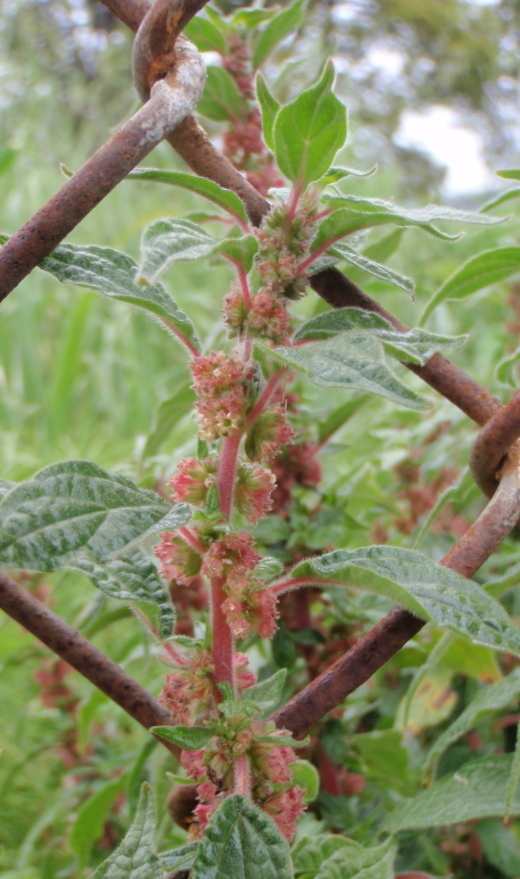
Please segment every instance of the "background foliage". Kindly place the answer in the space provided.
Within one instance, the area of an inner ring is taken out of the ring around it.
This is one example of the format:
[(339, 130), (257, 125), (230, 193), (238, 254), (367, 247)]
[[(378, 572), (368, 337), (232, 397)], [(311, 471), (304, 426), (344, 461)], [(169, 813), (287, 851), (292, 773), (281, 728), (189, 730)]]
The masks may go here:
[[(3, 305), (0, 329), (0, 475), (7, 480), (23, 479), (48, 462), (84, 457), (149, 487), (160, 485), (179, 459), (193, 449), (194, 427), (188, 416), (169, 424), (164, 403), (189, 382), (181, 352), (143, 315), (84, 291), (60, 286), (50, 276), (35, 271)], [(351, 193), (392, 197), (414, 206), (440, 199), (441, 174), (425, 156), (406, 154), (391, 143), (403, 109), (440, 103), (455, 107), (482, 135), (495, 168), (513, 164), (518, 134), (513, 109), (518, 99), (518, 3), (504, 0), (490, 7), (458, 0), (422, 2), (382, 0), (376, 3), (312, 4), (300, 33), (283, 44), (265, 70), (280, 99), (291, 97), (300, 78), (310, 79), (331, 47), (339, 66), (337, 92), (350, 109), (350, 144), (342, 158), (347, 165), (380, 165), (378, 177), (349, 183)], [(127, 829), (142, 777), (152, 782), (162, 818), (158, 846), (171, 849), (183, 836), (165, 811), (172, 759), (76, 674), (51, 666), (45, 650), (13, 623), (2, 618), (0, 647), (2, 720), (0, 876), (21, 879), (79, 876), (101, 862)], [(427, 413), (398, 410), (377, 398), (363, 398), (322, 455), (325, 477), (322, 493), (302, 491), (292, 515), (291, 546), (280, 549), (288, 524), (270, 518), (262, 536), (272, 553), (361, 547), (373, 542), (418, 548), (438, 560), (482, 507), (482, 497), (464, 471), (474, 430), (466, 418), (411, 378), (407, 383), (433, 403)], [(136, 105), (129, 74), (131, 36), (97, 6), (80, 3), (3, 1), (0, 173), (2, 177), (1, 230), (12, 233), (61, 183), (59, 163), (75, 169)], [(307, 826), (337, 827), (366, 845), (393, 805), (420, 790), (424, 759), (431, 745), (465, 709), (482, 683), (498, 683), (513, 662), (453, 638), (438, 660), (439, 632), (428, 629), (348, 701), (346, 710), (328, 721), (322, 743), (326, 757), (343, 766), (346, 779), (342, 795), (322, 794), (318, 816), (306, 817)], [(441, 304), (427, 326), (438, 333), (471, 336), (453, 359), (503, 400), (509, 399), (516, 374), (497, 365), (516, 349), (520, 310), (519, 287), (504, 282), (459, 303)], [(26, 583), (155, 693), (162, 687), (162, 670), (152, 647), (127, 610), (96, 595), (86, 579), (62, 573)], [(443, 831), (405, 830), (398, 864), (443, 876), (518, 877), (518, 826), (489, 819)], [(429, 296), (465, 260), (482, 249), (519, 242), (516, 213), (505, 225), (472, 232), (450, 245), (408, 229), (390, 264), (416, 281), (416, 301), (355, 269), (348, 274), (402, 319), (415, 325)], [(153, 219), (200, 209), (200, 201), (184, 192), (127, 181), (84, 221), (70, 239), (118, 248), (136, 257), (142, 227)], [(213, 266), (209, 289), (203, 262), (172, 267), (165, 279), (180, 306), (195, 317), (200, 335), (209, 344), (223, 332), (214, 320), (231, 273)], [(491, 712), (483, 712), (440, 757), (439, 775), (451, 773), (473, 756), (514, 748), (514, 693)], [(514, 534), (476, 577), (480, 583), (496, 582), (511, 615), (520, 615), (518, 542)], [(375, 622), (390, 604), (384, 599), (364, 594), (315, 610), (337, 624), (339, 643), (346, 626), (357, 633)], [(302, 639), (284, 632), (275, 641), (272, 657), (258, 655), (258, 666), (291, 667), (295, 685), (303, 684)], [(346, 399), (336, 390), (314, 392), (302, 385), (310, 432), (322, 413)], [(404, 63), (397, 79), (376, 62), (380, 50), (401, 54)], [(303, 319), (325, 310), (312, 293), (294, 309)], [(420, 529), (443, 490), (456, 486), (428, 529)], [(161, 146), (149, 164), (177, 168), (170, 148)], [(365, 242), (374, 246), (386, 236), (376, 229)], [(319, 643), (319, 626), (306, 634), (310, 644)], [(482, 204), (488, 195), (482, 192), (468, 207)]]

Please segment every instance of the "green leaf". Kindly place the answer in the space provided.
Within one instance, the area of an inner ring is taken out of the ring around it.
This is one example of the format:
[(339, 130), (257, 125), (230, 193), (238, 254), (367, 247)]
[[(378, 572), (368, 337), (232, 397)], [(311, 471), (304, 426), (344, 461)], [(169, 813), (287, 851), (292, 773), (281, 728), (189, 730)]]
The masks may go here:
[(134, 261), (126, 255), (117, 251), (92, 245), (88, 246), (80, 246), (67, 243), (61, 245), (39, 264), (39, 268), (51, 274), (61, 282), (89, 288), (101, 293), (114, 300), (126, 302), (159, 316), (174, 333), (182, 333), (196, 349), (200, 351), (200, 343), (193, 325), (160, 284), (152, 285), (137, 284), (135, 278), (137, 267)]
[(520, 247), (500, 247), (480, 253), (466, 262), (442, 284), (427, 304), (419, 323), (424, 324), (435, 308), (441, 303), (448, 300), (458, 300), (463, 299), (478, 291), (512, 276), (520, 272)]
[(457, 718), (454, 722), (437, 737), (423, 764), (423, 770), (425, 774), (435, 773), (435, 767), (441, 754), (454, 742), (487, 717), (504, 708), (520, 695), (520, 669), (516, 669), (499, 682), (485, 687), (478, 691), (468, 706)]
[(268, 582), (281, 575), (284, 570), (283, 564), (277, 559), (273, 557), (263, 557), (254, 570), (255, 577), (258, 577)]
[(103, 564), (143, 535), (152, 526), (163, 518), (169, 507), (157, 494), (139, 488), (124, 476), (108, 473), (93, 463), (82, 461), (71, 461), (52, 465), (43, 469), (28, 481), (18, 485), (5, 496), (0, 507), (0, 564), (10, 568), (21, 568), (51, 572), (70, 565), (76, 565), (79, 559), (86, 559)]
[(392, 231), (373, 244), (366, 247), (363, 251), (363, 255), (373, 260), (381, 262), (388, 260), (398, 249), (405, 232), (405, 228), (397, 228)]
[(164, 639), (171, 636), (176, 619), (176, 614), (171, 602), (167, 587), (160, 577), (154, 564), (140, 549), (136, 549), (100, 565), (88, 558), (79, 558), (72, 564), (66, 565), (69, 569), (78, 571), (90, 578), (96, 587), (106, 594), (119, 600), (152, 604), (157, 608), (159, 617), (159, 636)]
[(400, 360), (422, 365), (427, 362), (434, 353), (440, 349), (458, 347), (467, 340), (467, 336), (450, 337), (427, 332), (420, 328), (414, 328), (405, 333), (398, 332), (380, 315), (357, 308), (342, 308), (320, 314), (303, 325), (295, 335), (295, 341), (334, 338), (340, 334), (352, 331), (363, 331), (381, 342), (386, 352)]
[(270, 53), (274, 47), (278, 44), (300, 25), (303, 19), (305, 0), (296, 0), (296, 2), (280, 11), (260, 32), (258, 37), (254, 44), (252, 60), (253, 67), (255, 71)]
[(281, 108), (276, 117), (273, 134), (276, 156), (280, 170), (291, 181), (302, 187), (323, 176), (328, 169), (337, 152), (344, 144), (347, 130), (346, 109), (331, 91), (334, 78), (334, 69), (330, 61), (326, 66), (318, 83), (300, 94), (294, 101)]
[[(393, 402), (414, 409), (423, 409), (428, 407), (427, 403), (399, 381), (386, 362), (382, 346), (377, 339), (363, 332), (352, 332), (340, 334), (325, 340), (292, 347), (264, 350), (274, 357), (307, 374), (315, 384), (325, 387), (342, 387), (346, 389), (373, 393), (388, 398)], [(258, 342), (255, 348), (263, 348)]]
[(222, 30), (213, 22), (207, 18), (196, 16), (190, 20), (183, 30), (184, 35), (202, 52), (209, 51), (217, 51), (220, 55), (225, 55), (227, 51), (227, 44)]
[(317, 427), (318, 433), (318, 442), (320, 445), (330, 438), (333, 434), (349, 421), (349, 420), (365, 403), (369, 399), (369, 395), (363, 395), (351, 400), (350, 400), (329, 412), (322, 418), (320, 417)]
[(162, 446), (168, 439), (181, 419), (192, 410), (195, 398), (194, 393), (190, 385), (187, 383), (174, 394), (160, 404), (156, 412), (153, 425), (142, 451), (141, 461), (145, 461), (156, 455)]
[(517, 372), (516, 367), (520, 360), (520, 347), (517, 347), (514, 352), (500, 361), (495, 368), (495, 377), (500, 383), (516, 389), (518, 384), (516, 373)]
[(517, 838), (513, 832), (504, 826), (502, 822), (496, 819), (485, 819), (473, 827), (487, 860), (509, 879), (517, 879), (520, 874), (520, 851)]
[(204, 92), (197, 106), (197, 112), (214, 121), (221, 122), (235, 122), (245, 116), (247, 108), (245, 101), (240, 94), (234, 79), (223, 67), (209, 66), (207, 70), (207, 77)]
[(329, 243), (331, 244), (354, 231), (389, 223), (402, 227), (416, 227), (443, 239), (453, 240), (461, 235), (449, 235), (432, 224), (437, 221), (444, 221), (482, 225), (490, 225), (502, 222), (504, 218), (496, 218), (476, 213), (462, 211), (451, 208), (432, 205), (422, 208), (406, 208), (384, 200), (363, 198), (355, 196), (335, 196), (329, 199), (329, 206), (338, 208), (321, 222), (316, 237), (311, 246), (311, 252)]
[(215, 733), (210, 729), (202, 727), (172, 726), (153, 726), (150, 731), (161, 738), (173, 743), (186, 750), (199, 750), (205, 747)]
[(277, 114), (280, 108), (280, 104), (271, 93), (263, 76), (259, 73), (256, 79), (256, 95), (261, 110), (262, 120), (263, 137), (266, 145), (271, 152), (275, 151), (274, 138), (274, 125)]
[(355, 734), (350, 737), (349, 745), (360, 754), (362, 762), (361, 774), (369, 780), (384, 785), (385, 789), (394, 790), (404, 796), (414, 793), (416, 786), (412, 781), (409, 764), (409, 754), (403, 742), (403, 735), (401, 731), (394, 729), (387, 729)]
[(217, 243), (215, 238), (209, 235), (199, 226), (189, 221), (173, 218), (162, 218), (152, 222), (144, 229), (141, 240), (141, 251), (138, 269), (138, 281), (144, 280), (150, 284), (154, 284), (165, 270), (174, 262), (178, 260), (192, 260), (208, 255)]
[(232, 215), (240, 222), (247, 223), (248, 219), (243, 203), (236, 194), (222, 187), (218, 184), (208, 179), (180, 172), (156, 169), (136, 168), (125, 179), (131, 179), (161, 183), (186, 189), (202, 196), (220, 207)]
[[(502, 817), (506, 811), (506, 790), (513, 763), (513, 755), (507, 755), (484, 757), (463, 764), (453, 776), (445, 776), (417, 796), (402, 803), (389, 815), (383, 825), (383, 830), (393, 833), (403, 830), (436, 827), (489, 817)], [(511, 810), (512, 815), (520, 815), (520, 791), (517, 790)]]
[(212, 818), (204, 835), (189, 879), (261, 879), (292, 879), (293, 875), (288, 845), (268, 816), (254, 805), (246, 795), (232, 795), (227, 798)]
[(238, 238), (227, 238), (220, 241), (213, 248), (212, 253), (223, 257), (236, 265), (240, 265), (247, 274), (251, 270), (254, 258), (259, 248), (259, 243), (257, 238), (252, 235), (248, 235)]
[(337, 550), (316, 558), (303, 561), (294, 567), (290, 577), (303, 578), (312, 583), (322, 579), (361, 587), (389, 597), (423, 619), (433, 622), (438, 626), (454, 630), (475, 642), (495, 649), (520, 655), (520, 630), (513, 625), (503, 607), (493, 599), (474, 581), (468, 580), (412, 550), (389, 546), (373, 546), (352, 550)]
[(17, 485), (17, 483), (8, 481), (0, 478), (0, 498), (7, 494), (9, 492)]
[(251, 7), (249, 8), (239, 8), (237, 12), (232, 16), (231, 21), (232, 26), (244, 26), (249, 30), (253, 30), (257, 28), (259, 24), (272, 18), (278, 11), (277, 6), (267, 9)]
[(244, 691), (243, 698), (248, 701), (256, 703), (264, 710), (274, 709), (280, 701), (282, 694), (286, 676), (286, 669), (280, 669), (271, 677), (249, 687)]
[(513, 814), (516, 793), (518, 792), (520, 796), (520, 790), (519, 786), (520, 782), (520, 725), (517, 724), (515, 750), (513, 756), (510, 773), (508, 780), (506, 791), (506, 800), (505, 817), (507, 821)]
[(159, 857), (166, 869), (173, 871), (190, 870), (197, 854), (200, 843), (198, 842), (190, 842), (183, 845), (176, 849), (167, 852), (159, 853)]
[(134, 820), (122, 842), (116, 850), (92, 875), (92, 879), (162, 879), (163, 871), (161, 864), (155, 852), (154, 842), (155, 826), (155, 808), (152, 790), (148, 784), (143, 784)]
[(514, 188), (501, 193), (497, 196), (489, 201), (481, 208), (481, 212), (486, 212), (495, 208), (506, 202), (516, 198), (520, 196), (520, 188)]
[(394, 841), (390, 839), (377, 848), (365, 848), (350, 838), (334, 835), (323, 836), (303, 837), (296, 842), (292, 851), (292, 857), (296, 879), (348, 879), (394, 879), (393, 864), (396, 848)]
[(336, 243), (330, 252), (334, 255), (336, 255), (360, 269), (378, 278), (386, 283), (399, 287), (412, 295), (415, 289), (415, 283), (409, 278), (353, 250), (344, 244)]
[(520, 180), (520, 169), (510, 169), (508, 170), (502, 170), (496, 172), (499, 177), (506, 179)]
[(96, 840), (102, 835), (105, 822), (116, 797), (125, 785), (125, 774), (116, 779), (109, 781), (96, 791), (83, 803), (78, 812), (69, 838), (71, 847), (75, 853), (79, 856), (81, 865), (85, 865), (93, 845)]
[(312, 802), (318, 796), (320, 784), (319, 774), (315, 766), (308, 761), (304, 760), (296, 760), (291, 764), (292, 780), (294, 784), (302, 788), (305, 792), (305, 802)]
[(372, 176), (378, 170), (378, 166), (374, 165), (373, 167), (367, 170), (362, 170), (349, 167), (330, 167), (326, 174), (319, 181), (322, 186), (329, 186), (349, 176), (353, 176), (362, 178)]

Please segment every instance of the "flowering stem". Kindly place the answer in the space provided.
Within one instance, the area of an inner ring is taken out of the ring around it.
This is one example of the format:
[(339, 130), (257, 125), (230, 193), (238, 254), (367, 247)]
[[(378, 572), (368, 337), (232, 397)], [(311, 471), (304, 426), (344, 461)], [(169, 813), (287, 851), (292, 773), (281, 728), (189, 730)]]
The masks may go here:
[(214, 675), (214, 683), (226, 682), (230, 683), (234, 691), (234, 677), (233, 654), (234, 650), (233, 637), (222, 608), (227, 596), (223, 588), (226, 579), (220, 577), (216, 577), (211, 579), (211, 609), (213, 642), (212, 647), (212, 653), (215, 670)]
[(235, 787), (235, 794), (245, 794), (251, 797), (251, 782), (249, 761), (247, 755), (244, 754), (237, 757), (234, 765)]
[(288, 370), (288, 368), (286, 367), (274, 374), (269, 380), (264, 390), (249, 414), (246, 423), (246, 427), (250, 427), (256, 420), (267, 406), (281, 379)]
[(288, 223), (292, 221), (297, 208), (298, 202), (301, 194), (302, 188), (301, 184), (296, 184), (294, 190), (292, 191), (291, 198), (288, 209), (287, 213), (287, 217)]
[(217, 486), (219, 491), (220, 507), (222, 514), (229, 519), (231, 514), (238, 454), (243, 431), (238, 430), (223, 439), (217, 478)]
[(252, 305), (252, 300), (251, 293), (246, 273), (243, 266), (239, 262), (234, 262), (237, 272), (245, 303), (248, 309), (250, 309)]
[(205, 554), (207, 548), (206, 548), (191, 529), (185, 526), (180, 526), (177, 530), (179, 534), (189, 546), (197, 552), (201, 554)]

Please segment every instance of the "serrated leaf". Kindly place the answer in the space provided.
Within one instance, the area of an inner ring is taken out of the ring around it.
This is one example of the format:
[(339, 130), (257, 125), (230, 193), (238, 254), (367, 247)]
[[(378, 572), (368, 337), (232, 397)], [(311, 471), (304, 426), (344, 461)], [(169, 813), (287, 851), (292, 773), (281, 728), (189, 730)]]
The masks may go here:
[(245, 116), (247, 105), (239, 92), (235, 81), (228, 71), (221, 67), (209, 66), (207, 70), (207, 78), (203, 94), (197, 105), (197, 112), (214, 121), (235, 122)]
[(227, 50), (227, 44), (222, 30), (212, 21), (199, 15), (193, 18), (184, 26), (183, 31), (184, 35), (202, 52), (209, 51), (215, 51), (225, 56)]
[(159, 853), (159, 857), (165, 868), (171, 871), (189, 870), (192, 866), (196, 856), (200, 842), (190, 842), (175, 849), (167, 852)]
[(143, 535), (152, 526), (163, 518), (169, 507), (157, 494), (139, 488), (124, 476), (108, 473), (93, 463), (82, 461), (71, 461), (52, 465), (43, 469), (26, 482), (19, 484), (5, 496), (0, 507), (0, 564), (10, 568), (21, 568), (50, 572), (77, 563), (78, 559), (87, 559), (103, 564)]
[(223, 257), (227, 259), (231, 262), (242, 267), (247, 274), (252, 268), (254, 258), (259, 248), (259, 243), (257, 238), (252, 235), (248, 235), (238, 238), (227, 238), (220, 241), (213, 247), (212, 253)]
[(160, 577), (154, 564), (139, 548), (131, 551), (101, 565), (88, 558), (79, 558), (72, 564), (67, 565), (68, 569), (78, 571), (90, 578), (96, 587), (109, 596), (123, 601), (142, 602), (153, 605), (157, 608), (159, 619), (159, 636), (164, 639), (171, 636), (177, 618), (166, 586)]
[(452, 724), (437, 737), (423, 764), (423, 770), (426, 775), (432, 772), (443, 752), (454, 742), (484, 719), (495, 712), (500, 711), (520, 695), (520, 669), (516, 669), (499, 682), (485, 687), (476, 693), (471, 702)]
[(141, 455), (141, 461), (145, 461), (156, 455), (162, 446), (167, 440), (180, 420), (192, 410), (195, 398), (194, 393), (190, 385), (187, 383), (174, 394), (160, 404), (156, 412), (152, 428), (148, 436)]
[(267, 679), (251, 686), (246, 689), (243, 696), (247, 701), (253, 702), (265, 710), (274, 708), (279, 702), (281, 698), (286, 677), (287, 669), (281, 669)]
[(433, 205), (422, 208), (407, 208), (379, 199), (370, 199), (353, 196), (335, 196), (329, 199), (330, 208), (338, 208), (321, 222), (316, 237), (311, 246), (311, 252), (358, 230), (377, 226), (382, 224), (391, 223), (401, 227), (417, 227), (437, 237), (450, 240), (460, 237), (460, 235), (451, 235), (438, 229), (433, 223), (437, 221), (490, 225), (502, 222), (504, 218), (494, 218), (479, 214)]
[(233, 795), (227, 798), (212, 818), (204, 834), (190, 877), (194, 879), (261, 879), (292, 879), (293, 875), (288, 845), (268, 816), (254, 805), (246, 795)]
[(386, 352), (400, 360), (422, 365), (427, 362), (436, 351), (448, 348), (458, 347), (466, 341), (467, 336), (450, 337), (427, 332), (421, 328), (414, 328), (405, 333), (398, 332), (380, 315), (357, 308), (342, 308), (321, 314), (304, 324), (295, 335), (295, 341), (307, 339), (322, 339), (333, 338), (339, 334), (354, 331), (363, 331), (378, 339), (382, 344)]
[[(316, 385), (327, 387), (342, 387), (346, 389), (373, 393), (411, 409), (423, 409), (428, 407), (427, 403), (399, 381), (386, 363), (382, 346), (378, 340), (366, 333), (355, 331), (341, 334), (326, 340), (308, 343), (304, 345), (277, 349), (266, 349), (271, 355), (307, 374)], [(262, 349), (258, 342), (256, 347)]]
[(481, 253), (466, 262), (444, 282), (429, 301), (421, 318), (421, 325), (425, 322), (437, 306), (441, 303), (448, 300), (461, 300), (482, 289), (506, 279), (520, 272), (520, 247), (499, 247)]
[(82, 805), (77, 813), (69, 839), (72, 850), (79, 856), (81, 864), (85, 864), (94, 843), (102, 834), (104, 826), (115, 798), (125, 785), (125, 775), (121, 775), (118, 779), (109, 781), (91, 795)]
[(150, 729), (150, 732), (168, 741), (173, 743), (186, 750), (199, 750), (205, 747), (214, 734), (213, 730), (203, 727), (171, 726), (157, 726)]
[(155, 807), (152, 789), (145, 782), (142, 786), (134, 819), (122, 842), (113, 854), (97, 868), (92, 875), (92, 879), (162, 879), (163, 872), (161, 864), (155, 852), (154, 842), (155, 828)]
[(198, 259), (210, 253), (218, 242), (215, 238), (209, 235), (199, 226), (187, 220), (172, 218), (161, 218), (150, 223), (144, 230), (141, 238), (140, 257), (138, 268), (138, 277), (153, 285), (165, 270), (176, 261)]
[(347, 132), (346, 109), (331, 91), (334, 78), (334, 69), (330, 61), (326, 66), (318, 83), (303, 92), (292, 102), (280, 109), (276, 117), (273, 134), (276, 156), (279, 168), (286, 177), (298, 186), (303, 187), (323, 176), (328, 169), (337, 152), (344, 144)]
[(271, 152), (274, 152), (274, 138), (273, 134), (275, 119), (280, 108), (280, 104), (271, 93), (263, 76), (259, 73), (256, 79), (256, 95), (261, 110), (263, 137), (266, 145)]
[[(445, 776), (430, 787), (413, 798), (402, 803), (386, 818), (382, 829), (392, 833), (409, 829), (437, 827), (482, 818), (504, 816), (506, 809), (506, 790), (513, 763), (513, 755), (507, 755), (484, 757), (463, 764), (453, 776)], [(520, 815), (520, 791), (517, 790), (512, 806), (511, 815)]]
[(186, 189), (202, 196), (220, 207), (245, 224), (249, 221), (243, 203), (236, 194), (222, 187), (218, 184), (208, 179), (180, 172), (157, 169), (138, 168), (129, 173), (126, 179), (131, 179), (161, 183)]
[(112, 299), (129, 303), (160, 317), (173, 332), (177, 332), (186, 337), (193, 347), (200, 351), (200, 342), (192, 323), (160, 284), (150, 285), (136, 284), (135, 279), (137, 267), (134, 261), (126, 255), (117, 251), (92, 245), (82, 246), (67, 243), (61, 245), (39, 264), (39, 268), (51, 274), (64, 284), (72, 284), (93, 289)]
[(358, 268), (378, 278), (386, 283), (399, 287), (412, 295), (415, 290), (415, 284), (411, 279), (393, 270), (387, 266), (381, 264), (353, 250), (346, 245), (338, 242), (334, 246), (330, 251), (334, 254)]
[(296, 0), (296, 2), (285, 8), (272, 18), (266, 26), (260, 32), (254, 44), (252, 60), (253, 68), (256, 70), (276, 45), (277, 45), (302, 23), (305, 0)]
[(365, 588), (391, 598), (421, 618), (433, 622), (438, 626), (454, 630), (475, 642), (495, 649), (520, 655), (520, 630), (514, 626), (503, 607), (493, 599), (474, 581), (468, 580), (412, 550), (388, 546), (372, 546), (354, 550), (337, 550), (319, 557), (301, 562), (292, 570), (291, 577), (308, 579), (312, 583), (318, 578)]

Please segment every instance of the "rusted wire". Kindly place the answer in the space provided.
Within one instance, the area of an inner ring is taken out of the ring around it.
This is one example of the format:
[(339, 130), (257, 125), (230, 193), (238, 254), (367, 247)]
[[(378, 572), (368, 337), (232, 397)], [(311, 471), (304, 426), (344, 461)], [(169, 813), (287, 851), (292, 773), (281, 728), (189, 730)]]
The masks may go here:
[[(146, 729), (156, 726), (172, 724), (170, 712), (155, 699), (149, 692), (73, 628), (63, 621), (25, 589), (4, 574), (0, 572), (0, 608), (37, 638), (103, 692)], [(178, 747), (161, 739), (157, 739), (174, 754), (179, 755)]]
[(499, 409), (480, 431), (471, 451), (469, 461), (469, 465), (476, 482), (485, 494), (490, 498), (494, 493), (498, 484), (497, 473), (506, 454), (520, 436), (520, 392), (517, 392), (507, 404)]
[[(311, 725), (320, 719), (364, 683), (402, 648), (427, 623), (401, 608), (395, 608), (362, 638), (343, 656), (289, 701), (271, 717), (278, 727), (288, 729), (296, 736), (304, 735)], [(469, 579), (498, 547), (515, 525), (520, 515), (520, 471), (518, 450), (515, 446), (510, 458), (506, 463), (501, 480), (494, 496), (477, 520), (442, 560), (441, 564)]]

